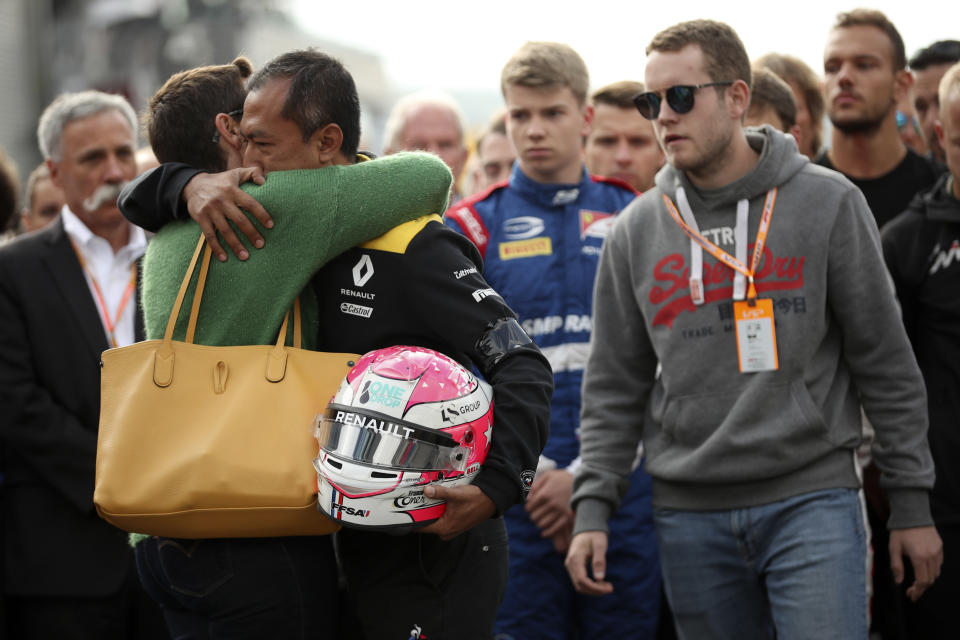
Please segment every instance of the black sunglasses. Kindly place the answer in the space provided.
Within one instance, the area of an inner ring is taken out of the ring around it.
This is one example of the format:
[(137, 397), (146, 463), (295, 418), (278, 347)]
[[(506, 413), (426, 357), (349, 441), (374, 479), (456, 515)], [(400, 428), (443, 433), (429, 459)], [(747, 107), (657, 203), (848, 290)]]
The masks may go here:
[[(667, 88), (663, 93), (669, 106), (675, 113), (682, 114), (689, 112), (694, 106), (695, 91), (702, 88), (732, 85), (733, 81), (715, 82), (696, 85), (678, 85)], [(662, 98), (655, 92), (644, 92), (633, 97), (633, 103), (643, 117), (649, 120), (655, 120), (659, 115)]]

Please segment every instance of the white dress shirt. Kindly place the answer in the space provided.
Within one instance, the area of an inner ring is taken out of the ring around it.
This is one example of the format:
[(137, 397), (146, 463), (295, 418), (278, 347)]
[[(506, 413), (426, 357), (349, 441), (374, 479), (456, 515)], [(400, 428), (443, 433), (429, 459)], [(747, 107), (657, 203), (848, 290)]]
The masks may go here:
[[(103, 324), (108, 344), (119, 346), (133, 344), (136, 308), (136, 291), (130, 294), (119, 318), (115, 317), (128, 289), (134, 264), (144, 253), (146, 248), (146, 238), (142, 229), (131, 224), (128, 243), (115, 253), (107, 240), (94, 234), (66, 204), (60, 213), (64, 229), (81, 255), (85, 266), (83, 270), (90, 292)], [(110, 323), (104, 316), (105, 311), (116, 323), (112, 338), (108, 327)], [(103, 297), (102, 304), (96, 289), (98, 285)]]

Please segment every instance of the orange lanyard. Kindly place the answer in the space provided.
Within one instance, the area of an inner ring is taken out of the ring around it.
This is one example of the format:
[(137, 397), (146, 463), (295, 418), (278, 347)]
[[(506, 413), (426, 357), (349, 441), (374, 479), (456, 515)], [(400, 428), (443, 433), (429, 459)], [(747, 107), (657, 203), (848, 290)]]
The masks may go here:
[(768, 233), (778, 189), (775, 187), (767, 193), (756, 238), (751, 264), (749, 268), (738, 260), (708, 240), (696, 230), (690, 227), (682, 218), (671, 199), (664, 193), (663, 198), (667, 208), (674, 220), (689, 237), (719, 261), (731, 268), (745, 275), (748, 279), (749, 284), (747, 294), (747, 298), (752, 305), (757, 296), (754, 281), (754, 275), (759, 265)]
[(95, 297), (103, 323), (111, 340), (111, 344), (114, 348), (118, 346), (115, 336), (115, 330), (125, 309), (131, 298), (136, 286), (136, 264), (131, 265), (131, 277), (123, 294), (115, 314), (112, 318), (105, 298), (96, 278), (86, 262), (76, 244), (71, 240), (73, 248), (82, 267), (88, 276), (93, 286)]

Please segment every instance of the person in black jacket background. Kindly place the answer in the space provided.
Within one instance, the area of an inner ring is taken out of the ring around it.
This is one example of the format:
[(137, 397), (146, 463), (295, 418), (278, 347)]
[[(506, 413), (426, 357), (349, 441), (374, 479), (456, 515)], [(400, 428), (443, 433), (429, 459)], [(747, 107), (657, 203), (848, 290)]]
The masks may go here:
[(950, 172), (942, 176), (930, 190), (916, 195), (907, 210), (888, 224), (882, 234), (884, 258), (894, 282), (903, 313), (904, 323), (927, 387), (930, 428), (928, 437), (937, 478), (931, 495), (931, 511), (944, 546), (944, 563), (940, 578), (916, 604), (906, 604), (906, 625), (913, 637), (936, 639), (956, 637), (956, 626), (953, 610), (960, 594), (960, 471), (957, 465), (960, 454), (960, 339), (960, 235), (960, 64), (955, 64), (944, 76), (939, 87), (940, 117), (937, 132)]

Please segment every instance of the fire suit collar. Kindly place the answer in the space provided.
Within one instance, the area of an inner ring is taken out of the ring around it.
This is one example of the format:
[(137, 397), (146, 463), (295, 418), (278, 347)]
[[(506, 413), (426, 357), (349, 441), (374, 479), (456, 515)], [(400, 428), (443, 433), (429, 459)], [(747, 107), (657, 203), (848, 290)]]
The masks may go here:
[(582, 166), (581, 179), (580, 183), (566, 184), (544, 184), (536, 182), (524, 174), (518, 163), (515, 163), (510, 179), (510, 187), (521, 193), (526, 197), (548, 207), (562, 207), (577, 201), (580, 196), (583, 185), (589, 178), (586, 168)]

